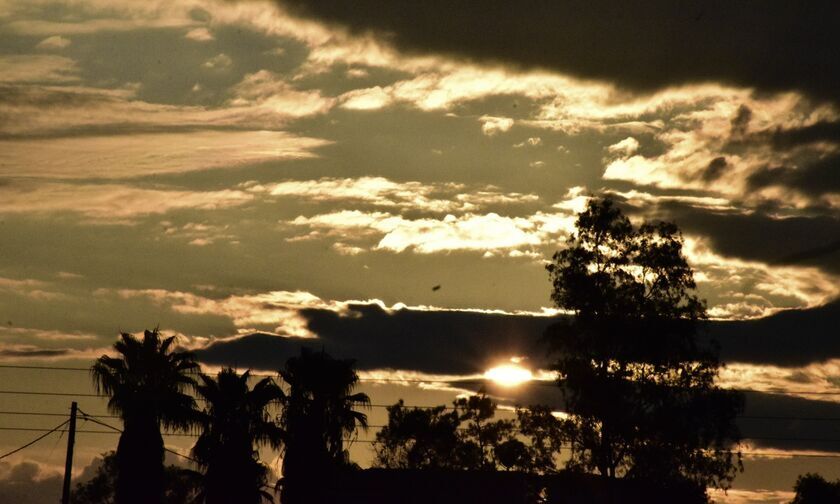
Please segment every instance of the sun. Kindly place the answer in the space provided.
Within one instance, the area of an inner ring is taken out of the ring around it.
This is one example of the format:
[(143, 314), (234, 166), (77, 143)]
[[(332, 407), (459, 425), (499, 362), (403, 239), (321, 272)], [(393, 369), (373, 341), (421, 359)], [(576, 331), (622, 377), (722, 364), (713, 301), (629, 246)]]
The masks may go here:
[(491, 368), (484, 373), (485, 378), (493, 381), (502, 386), (511, 387), (519, 385), (533, 379), (533, 375), (531, 371), (516, 364), (504, 364)]

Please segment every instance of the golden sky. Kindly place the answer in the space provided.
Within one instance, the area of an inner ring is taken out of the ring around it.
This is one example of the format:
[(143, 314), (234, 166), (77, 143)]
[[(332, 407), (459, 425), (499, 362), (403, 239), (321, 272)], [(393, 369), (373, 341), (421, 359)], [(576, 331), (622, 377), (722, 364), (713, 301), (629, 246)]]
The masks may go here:
[[(785, 3), (708, 3), (677, 11), (665, 1), (633, 10), (598, 1), (584, 8), (574, 2), (474, 5), (434, 1), (413, 5), (363, 0), (350, 9), (340, 2), (183, 0), (0, 0), (0, 360), (7, 364), (84, 366), (107, 350), (118, 330), (136, 332), (158, 324), (210, 364), (276, 370), (305, 338), (316, 338), (337, 356), (357, 358), (365, 376), (454, 379), (477, 376), (515, 356), (536, 375), (549, 364), (536, 342), (553, 312), (544, 264), (574, 225), (574, 216), (592, 195), (612, 196), (633, 220), (674, 219), (685, 234), (686, 251), (727, 362), (723, 384), (757, 390), (753, 403), (764, 415), (839, 416), (840, 380), (840, 347), (833, 341), (840, 312), (840, 107), (832, 25), (839, 17), (829, 3), (792, 15)], [(840, 463), (828, 458), (749, 460), (730, 501), (783, 499), (803, 467), (838, 472)], [(461, 389), (423, 390), (416, 383), (368, 385), (374, 404), (408, 397), (425, 404), (449, 402)], [(837, 437), (840, 433), (787, 424), (741, 427), (759, 437)], [(43, 477), (60, 466), (60, 451), (46, 448), (12, 460), (36, 463)], [(755, 441), (750, 445), (775, 450), (837, 451), (839, 444)], [(501, 401), (554, 400), (540, 387), (497, 390)], [(5, 389), (35, 387), (30, 375), (1, 370)], [(111, 441), (94, 435), (81, 447), (82, 467)], [(1, 432), (0, 446), (11, 448), (27, 438), (20, 432)], [(30, 399), (2, 397), (3, 409), (37, 407)], [(0, 465), (0, 480), (12, 478), (14, 464)], [(83, 373), (65, 383), (88, 390)], [(0, 425), (19, 425), (23, 418), (0, 417)]]

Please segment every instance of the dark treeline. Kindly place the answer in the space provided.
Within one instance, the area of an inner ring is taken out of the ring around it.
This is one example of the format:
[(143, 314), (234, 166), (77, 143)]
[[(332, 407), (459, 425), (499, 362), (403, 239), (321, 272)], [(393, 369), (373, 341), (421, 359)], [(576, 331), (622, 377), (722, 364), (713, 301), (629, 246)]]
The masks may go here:
[[(147, 330), (142, 339), (124, 334), (114, 346), (117, 357), (102, 356), (91, 369), (96, 389), (110, 397), (109, 409), (122, 418), (124, 429), (115, 452), (106, 457), (96, 478), (77, 487), (73, 502), (160, 503), (259, 503), (279, 498), (282, 503), (351, 502), (598, 502), (706, 502), (706, 488), (728, 489), (741, 468), (740, 435), (734, 421), (743, 408), (744, 396), (716, 385), (720, 365), (717, 346), (700, 344), (697, 337), (706, 320), (706, 304), (695, 295), (693, 272), (682, 253), (683, 239), (676, 225), (659, 221), (634, 226), (611, 201), (594, 198), (577, 217), (576, 230), (547, 265), (555, 305), (573, 315), (550, 327), (545, 334), (566, 406), (562, 416), (539, 404), (515, 410), (515, 419), (497, 419), (495, 401), (483, 392), (434, 408), (410, 408), (401, 401), (388, 408), (388, 423), (375, 436), (373, 469), (363, 471), (348, 457), (348, 442), (367, 427), (368, 396), (355, 391), (359, 379), (352, 360), (334, 359), (324, 352), (305, 349), (279, 367), (276, 378), (265, 378), (250, 386), (249, 373), (223, 369), (215, 376), (200, 374), (193, 356), (174, 347), (174, 340)], [(195, 470), (165, 467), (161, 429), (196, 432), (200, 435), (191, 453)], [(283, 461), (279, 481), (259, 458), (260, 448), (277, 450)], [(449, 498), (469, 490), (473, 498)], [(401, 490), (413, 495), (382, 494)]]

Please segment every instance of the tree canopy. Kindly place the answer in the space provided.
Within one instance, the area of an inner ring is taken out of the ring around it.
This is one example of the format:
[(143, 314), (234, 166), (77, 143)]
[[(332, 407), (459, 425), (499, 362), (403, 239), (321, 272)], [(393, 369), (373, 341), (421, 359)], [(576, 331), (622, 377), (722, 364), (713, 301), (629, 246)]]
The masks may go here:
[(818, 474), (810, 473), (798, 477), (794, 488), (795, 496), (791, 504), (826, 504), (840, 502), (840, 480), (830, 482)]
[(740, 455), (736, 450), (740, 435), (733, 421), (743, 405), (742, 395), (716, 386), (720, 363), (714, 346), (701, 347), (695, 336), (706, 316), (705, 303), (696, 296), (693, 272), (683, 253), (683, 239), (675, 223), (647, 222), (635, 227), (611, 200), (593, 198), (577, 218), (576, 229), (546, 267), (553, 287), (551, 297), (557, 307), (570, 312), (569, 318), (550, 327), (546, 336), (557, 356), (555, 365), (571, 419), (570, 440), (572, 448), (571, 466), (610, 477), (625, 476), (689, 479), (703, 486), (728, 487), (740, 466)]
[(250, 371), (239, 374), (232, 369), (226, 368), (220, 371), (215, 378), (203, 375), (197, 389), (199, 396), (205, 400), (206, 406), (201, 415), (202, 431), (192, 451), (194, 457), (204, 470), (202, 501), (208, 504), (223, 504), (234, 502), (245, 504), (259, 504), (264, 500), (272, 500), (272, 495), (266, 491), (270, 470), (259, 459), (259, 447), (264, 446), (279, 449), (283, 444), (285, 434), (272, 418), (270, 408), (279, 404), (284, 398), (283, 392), (270, 377), (262, 379), (249, 388)]
[(152, 504), (162, 501), (164, 489), (164, 445), (160, 430), (161, 426), (172, 429), (185, 430), (197, 420), (195, 399), (188, 393), (195, 385), (193, 374), (198, 367), (191, 354), (174, 350), (174, 336), (162, 340), (157, 329), (145, 331), (142, 340), (124, 332), (114, 346), (117, 357), (102, 355), (90, 370), (97, 392), (109, 395), (108, 409), (122, 418), (124, 429), (119, 439), (116, 455), (117, 464), (116, 503)]
[(388, 424), (376, 434), (374, 467), (404, 469), (499, 470), (513, 470), (537, 473), (549, 473), (557, 471), (565, 424), (554, 416), (548, 407), (536, 406), (527, 409), (517, 408), (515, 420), (495, 419), (497, 404), (484, 392), (469, 397), (456, 399), (451, 407), (441, 406), (430, 408), (406, 408), (402, 400), (388, 407)]

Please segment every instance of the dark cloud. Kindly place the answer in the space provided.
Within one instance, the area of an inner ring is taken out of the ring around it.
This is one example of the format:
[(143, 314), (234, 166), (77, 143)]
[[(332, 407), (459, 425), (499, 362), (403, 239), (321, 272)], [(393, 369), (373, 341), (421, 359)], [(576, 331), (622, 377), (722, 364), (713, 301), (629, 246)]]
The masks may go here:
[(40, 466), (34, 463), (25, 461), (12, 466), (6, 462), (0, 463), (0, 473), (5, 473), (5, 477), (0, 480), (0, 502), (20, 504), (42, 504), (48, 502), (57, 502), (57, 496), (61, 495), (62, 478), (56, 473), (44, 475)]
[(447, 0), (409, 1), (360, 0), (348, 3), (335, 0), (286, 0), (282, 2), (306, 14), (360, 31), (372, 30), (385, 33), (400, 47), (409, 51), (447, 53), (485, 61), (500, 61), (530, 67), (546, 67), (584, 77), (609, 80), (629, 88), (645, 91), (687, 82), (720, 81), (768, 91), (799, 89), (818, 99), (838, 100), (840, 85), (840, 66), (836, 65), (840, 44), (836, 29), (840, 21), (840, 4), (832, 0), (802, 3), (783, 0), (751, 0), (732, 2), (725, 0), (678, 2), (659, 0), (640, 3), (614, 2), (609, 0), (519, 1), (452, 2)]
[(0, 356), (7, 357), (41, 358), (46, 357), (57, 357), (67, 355), (70, 351), (66, 349), (49, 349), (28, 348), (24, 349), (6, 349), (0, 350)]
[(790, 166), (768, 167), (753, 173), (748, 180), (750, 187), (754, 189), (777, 185), (792, 188), (813, 196), (819, 196), (834, 193), (840, 193), (840, 155), (836, 154), (823, 157), (814, 161), (797, 166)]
[(674, 222), (687, 234), (701, 236), (709, 240), (712, 248), (721, 255), (772, 264), (787, 265), (810, 265), (834, 273), (840, 273), (840, 221), (835, 212), (821, 213), (822, 209), (816, 208), (814, 214), (779, 218), (774, 215), (775, 208), (759, 208), (749, 213), (711, 210), (696, 207), (685, 203), (664, 201), (642, 209), (625, 204), (621, 194), (609, 193), (629, 214), (635, 214), (650, 219), (661, 219)]
[[(399, 310), (389, 313), (377, 305), (351, 305), (349, 313), (340, 314), (329, 310), (307, 309), (301, 312), (311, 329), (320, 339), (307, 339), (260, 333), (215, 342), (196, 353), (204, 363), (271, 370), (279, 369), (289, 357), (298, 354), (301, 346), (324, 350), (338, 358), (356, 358), (358, 368), (364, 370), (388, 368), (447, 374), (468, 374), (481, 373), (490, 367), (513, 356), (526, 356), (529, 366), (547, 368), (549, 360), (542, 336), (547, 328), (556, 318), (469, 312)], [(702, 337), (716, 340), (721, 345), (721, 356), (724, 361), (789, 366), (799, 366), (840, 356), (840, 340), (835, 337), (836, 327), (840, 326), (840, 300), (822, 307), (808, 310), (788, 310), (762, 319), (738, 321), (711, 321)]]
[(800, 366), (840, 357), (840, 338), (837, 338), (837, 327), (840, 327), (840, 301), (835, 301), (824, 306), (807, 310), (787, 310), (761, 319), (738, 321), (725, 321), (709, 323), (708, 335), (720, 342), (722, 359), (727, 362), (740, 362), (786, 366)]
[(737, 138), (742, 137), (747, 133), (747, 130), (752, 117), (752, 112), (750, 108), (745, 105), (741, 105), (731, 123), (730, 136)]
[(738, 423), (743, 436), (758, 447), (794, 450), (813, 450), (840, 451), (840, 424), (837, 420), (840, 416), (840, 403), (831, 401), (819, 400), (819, 396), (811, 399), (756, 392), (745, 392), (745, 410)]
[(713, 159), (702, 173), (701, 177), (704, 181), (709, 182), (716, 180), (722, 175), (724, 170), (728, 165), (726, 158), (722, 156)]
[(469, 374), (482, 372), (494, 364), (514, 356), (531, 356), (541, 365), (545, 351), (540, 342), (545, 327), (552, 322), (551, 318), (468, 312), (399, 310), (389, 313), (377, 305), (352, 305), (350, 314), (339, 314), (329, 310), (311, 309), (302, 310), (301, 314), (307, 319), (309, 329), (320, 336), (318, 340), (280, 337), (259, 333), (237, 339), (217, 342), (198, 352), (198, 356), (203, 362), (266, 369), (279, 369), (287, 358), (298, 353), (301, 346), (323, 349), (336, 357), (357, 359), (359, 369), (393, 368), (436, 373)]
[(840, 122), (832, 121), (821, 121), (801, 128), (775, 129), (770, 133), (772, 145), (777, 149), (782, 150), (786, 150), (800, 145), (823, 141), (836, 143), (840, 143)]

